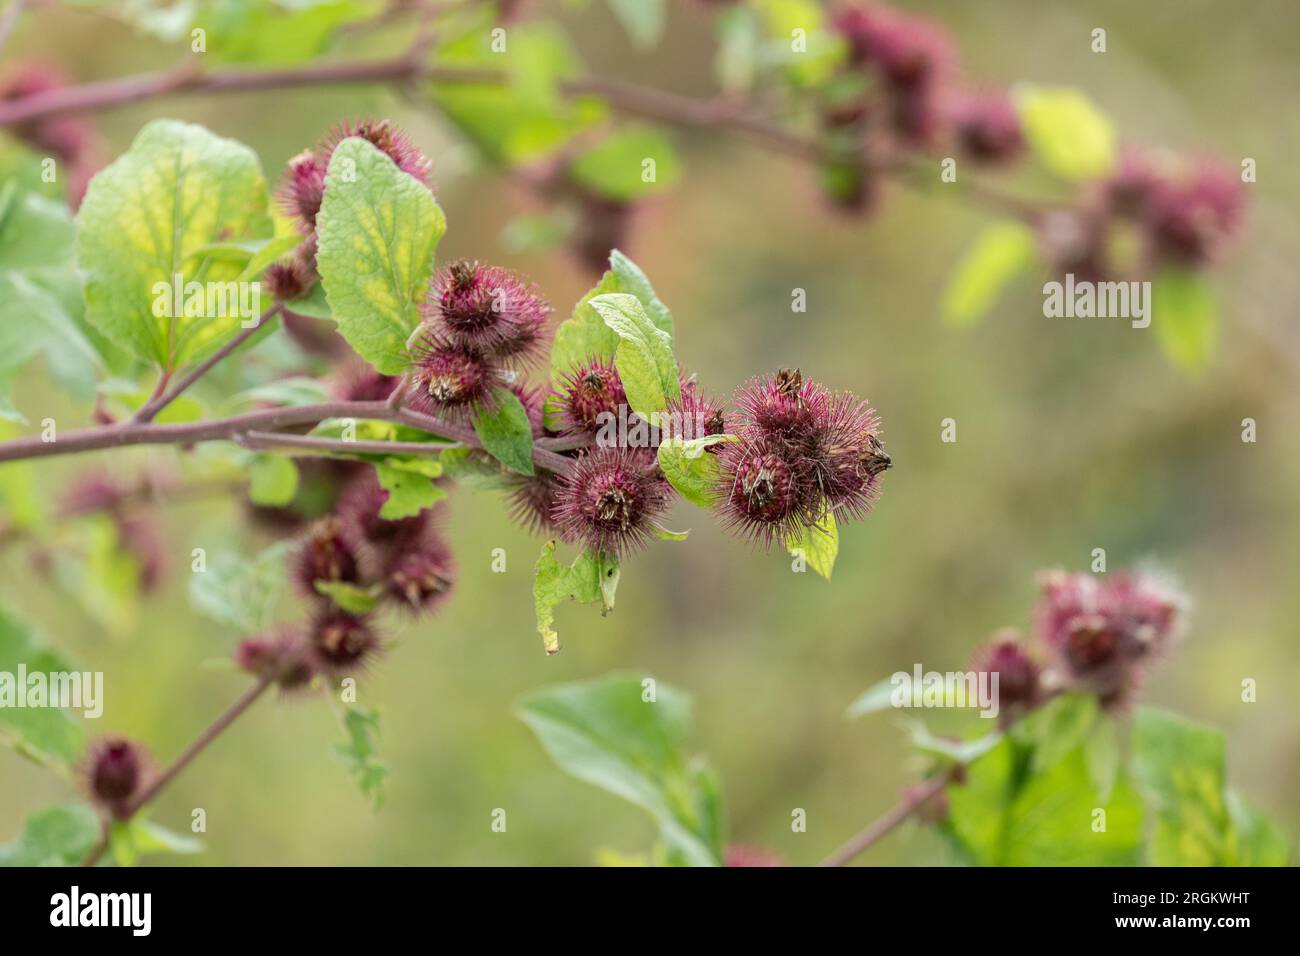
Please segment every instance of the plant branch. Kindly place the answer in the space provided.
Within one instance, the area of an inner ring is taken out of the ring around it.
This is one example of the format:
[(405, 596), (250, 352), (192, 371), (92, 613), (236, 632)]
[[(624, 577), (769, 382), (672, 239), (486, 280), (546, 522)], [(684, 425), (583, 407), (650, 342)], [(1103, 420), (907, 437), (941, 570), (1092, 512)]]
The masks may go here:
[(945, 789), (959, 771), (960, 767), (953, 767), (937, 774), (908, 792), (896, 805), (841, 846), (818, 865), (822, 867), (837, 867), (845, 865), (910, 818), (924, 803)]
[(153, 420), (161, 411), (216, 365), (235, 351), (259, 331), (264, 323), (279, 313), (283, 307), (281, 303), (277, 303), (261, 315), (255, 325), (245, 328), (210, 357), (198, 365), (167, 391), (161, 392), (168, 382), (165, 374), (160, 381), (159, 388), (160, 394), (156, 394), (132, 416), (132, 422), (147, 423)]
[[(440, 437), (449, 438), (471, 448), (484, 447), (471, 426), (446, 421), (404, 408), (392, 409), (386, 401), (342, 401), (310, 405), (257, 410), (229, 418), (182, 424), (161, 424), (128, 420), (121, 424), (78, 430), (46, 442), (42, 436), (31, 436), (0, 443), (0, 463), (137, 445), (193, 444), (225, 440), (236, 441), (250, 432), (269, 432), (291, 427), (314, 425), (329, 419), (344, 418), (381, 420), (402, 423)], [(564, 474), (572, 463), (571, 459), (536, 443), (532, 453), (534, 463), (542, 468)], [(360, 451), (360, 442), (341, 442), (345, 450)]]
[[(231, 725), (255, 703), (276, 680), (277, 674), (268, 674), (262, 676), (194, 740), (186, 750), (168, 767), (148, 784), (128, 805), (119, 822), (129, 821), (143, 807), (150, 802)], [(108, 832), (107, 827), (101, 839), (82, 862), (82, 866), (94, 866), (108, 848)]]
[(446, 450), (466, 447), (459, 442), (445, 443), (368, 440), (352, 440), (334, 439), (316, 436), (250, 431), (236, 435), (236, 441), (243, 447), (254, 449), (272, 449), (276, 448), (299, 449), (309, 453), (354, 453), (436, 455)]

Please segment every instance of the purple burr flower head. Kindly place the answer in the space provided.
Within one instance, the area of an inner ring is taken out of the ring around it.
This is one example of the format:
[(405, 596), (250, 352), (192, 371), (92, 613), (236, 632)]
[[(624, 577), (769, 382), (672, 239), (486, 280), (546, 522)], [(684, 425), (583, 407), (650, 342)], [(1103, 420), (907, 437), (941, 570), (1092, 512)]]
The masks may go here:
[(1004, 92), (992, 93), (965, 93), (958, 97), (952, 112), (952, 121), (957, 141), (966, 154), (977, 161), (995, 163), (1008, 161), (1020, 153), (1024, 145), (1020, 120), (1014, 104)]
[(323, 141), (317, 155), (322, 156), (321, 165), (327, 169), (334, 149), (344, 140), (351, 137), (363, 138), (389, 157), (397, 167), (427, 186), (431, 185), (432, 163), (392, 121), (387, 119), (367, 120), (343, 123), (333, 129)]
[(1147, 574), (1119, 573), (1098, 577), (1083, 573), (1053, 571), (1040, 576), (1041, 594), (1035, 615), (1036, 635), (1052, 656), (1057, 677), (1067, 686), (1077, 686), (1095, 693), (1107, 704), (1122, 704), (1138, 685), (1148, 664), (1162, 655), (1180, 636), (1184, 600), (1179, 594)]
[(325, 673), (340, 675), (357, 669), (367, 662), (379, 648), (381, 642), (366, 618), (329, 606), (317, 612), (310, 624), (308, 636), (312, 655), (318, 668)]
[(412, 350), (412, 373), (416, 386), (412, 408), (435, 415), (466, 418), (472, 409), (488, 400), (492, 389), (500, 380), (498, 370), (484, 353), (429, 333)]
[(149, 770), (149, 760), (143, 748), (124, 737), (112, 736), (98, 740), (89, 747), (85, 764), (86, 785), (93, 800), (116, 818), (123, 819), (129, 815), (132, 801), (145, 787)]
[(430, 298), (423, 308), (425, 321), (441, 337), (496, 359), (524, 364), (538, 357), (544, 348), (550, 307), (534, 288), (508, 270), (462, 259), (437, 275), (432, 282)]
[(654, 453), (650, 450), (618, 447), (597, 447), (585, 451), (577, 459), (556, 493), (551, 518), (560, 536), (566, 541), (583, 544), (594, 551), (621, 556), (644, 545), (653, 533), (658, 517), (666, 511), (671, 501), (670, 487), (659, 473)]
[(594, 434), (600, 429), (606, 415), (618, 415), (619, 407), (627, 402), (622, 382), (612, 363), (600, 358), (592, 358), (564, 376), (561, 383), (561, 417), (567, 430)]
[(1015, 631), (1006, 630), (994, 635), (990, 642), (977, 651), (971, 663), (971, 669), (977, 673), (998, 673), (998, 702), (1002, 709), (1034, 705), (1039, 698), (1039, 667), (1028, 654)]

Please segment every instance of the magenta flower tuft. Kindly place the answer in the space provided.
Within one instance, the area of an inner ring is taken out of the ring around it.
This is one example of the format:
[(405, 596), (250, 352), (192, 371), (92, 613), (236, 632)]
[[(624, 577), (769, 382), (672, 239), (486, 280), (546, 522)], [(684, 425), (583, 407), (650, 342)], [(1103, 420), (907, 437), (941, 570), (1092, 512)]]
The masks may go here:
[(1147, 575), (1119, 573), (1098, 578), (1085, 573), (1054, 571), (1040, 575), (1042, 592), (1035, 616), (1036, 633), (1053, 658), (1055, 677), (1066, 686), (1079, 686), (1098, 694), (1105, 704), (1121, 704), (1140, 683), (1145, 666), (1162, 655), (1180, 637), (1184, 599), (1174, 591)]
[(498, 371), (486, 355), (477, 350), (429, 335), (413, 348), (412, 355), (412, 375), (416, 384), (411, 405), (416, 410), (439, 416), (466, 418), (473, 409), (489, 400), (492, 388), (500, 382)]
[(722, 443), (717, 458), (719, 464), (717, 490), (721, 522), (725, 528), (765, 548), (798, 532), (800, 525), (813, 523), (818, 518), (816, 489), (801, 484), (799, 475), (785, 457), (751, 438), (743, 438), (737, 442)]
[(1014, 630), (1006, 630), (994, 635), (989, 643), (977, 651), (971, 664), (971, 669), (977, 673), (998, 673), (998, 700), (1000, 708), (1006, 711), (1035, 705), (1039, 698), (1039, 668), (1026, 652)]
[(627, 401), (621, 378), (612, 363), (598, 357), (594, 357), (564, 376), (561, 383), (561, 417), (566, 430), (594, 434), (600, 429), (607, 415), (618, 416), (620, 406), (626, 406)]
[(644, 545), (650, 538), (658, 518), (668, 507), (672, 498), (670, 485), (660, 476), (653, 451), (616, 447), (597, 447), (586, 451), (578, 458), (569, 474), (564, 476), (556, 495), (551, 518), (563, 540), (584, 545), (595, 551), (620, 556)]
[(1149, 207), (1149, 223), (1153, 244), (1157, 253), (1175, 261), (1193, 265), (1202, 265), (1213, 260), (1236, 232), (1241, 221), (1245, 198), (1241, 182), (1234, 171), (1204, 162), (1186, 175), (1161, 182), (1154, 190)]
[(328, 516), (314, 523), (297, 551), (293, 561), (293, 579), (302, 593), (310, 597), (320, 597), (315, 585), (317, 581), (356, 583), (360, 580), (356, 546), (350, 537), (343, 521), (334, 516)]
[(314, 232), (325, 188), (326, 163), (318, 158), (312, 150), (306, 150), (291, 159), (277, 191), (277, 198), (282, 210), (297, 223), (299, 230), (305, 234)]
[(309, 637), (311, 651), (320, 670), (333, 675), (340, 675), (355, 670), (366, 662), (379, 648), (380, 642), (366, 618), (352, 614), (332, 606), (317, 613), (310, 626)]
[(423, 308), (425, 320), (435, 333), (453, 343), (501, 360), (509, 359), (521, 363), (536, 359), (545, 345), (546, 327), (551, 310), (549, 304), (517, 275), (506, 269), (460, 260), (433, 278), (430, 301)]
[(1005, 93), (984, 94), (966, 93), (959, 97), (953, 109), (952, 121), (958, 142), (965, 153), (975, 160), (991, 164), (1005, 162), (1014, 158), (1022, 151), (1024, 143), (1019, 116), (1014, 105)]
[(427, 186), (431, 186), (432, 163), (391, 120), (381, 119), (344, 123), (334, 128), (323, 141), (319, 151), (322, 167), (327, 169), (334, 149), (345, 139), (352, 137), (362, 137), (388, 156), (399, 168)]
[(149, 758), (142, 747), (124, 737), (114, 736), (95, 741), (88, 750), (86, 760), (86, 784), (92, 799), (115, 818), (124, 819), (130, 815), (133, 801), (145, 788), (150, 772)]

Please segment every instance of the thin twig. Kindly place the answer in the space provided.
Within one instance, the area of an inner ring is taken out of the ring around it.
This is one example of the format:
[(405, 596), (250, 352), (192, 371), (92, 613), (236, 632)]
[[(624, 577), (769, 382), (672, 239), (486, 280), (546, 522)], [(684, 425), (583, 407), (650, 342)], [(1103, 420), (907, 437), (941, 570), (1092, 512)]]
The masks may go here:
[(341, 453), (362, 454), (393, 454), (438, 455), (447, 450), (466, 447), (459, 442), (447, 443), (335, 439), (317, 436), (248, 431), (235, 437), (241, 446), (253, 449), (288, 448), (323, 454)]
[[(329, 419), (369, 419), (402, 423), (439, 437), (451, 439), (471, 448), (483, 448), (482, 442), (471, 426), (447, 421), (407, 409), (392, 409), (386, 401), (341, 401), (310, 405), (256, 410), (228, 418), (180, 424), (128, 421), (121, 424), (77, 430), (47, 441), (40, 434), (0, 443), (0, 462), (57, 456), (134, 445), (196, 444), (211, 441), (234, 440), (250, 432), (271, 432), (285, 428), (315, 425)], [(572, 466), (572, 460), (536, 442), (532, 450), (532, 460), (541, 468), (563, 474)], [(343, 443), (353, 451), (358, 450), (357, 443)]]
[(908, 819), (928, 800), (946, 788), (953, 778), (958, 768), (953, 768), (935, 775), (907, 793), (899, 803), (848, 841), (818, 865), (824, 867), (837, 867), (845, 865), (879, 840), (890, 833)]
[[(239, 348), (261, 329), (262, 325), (280, 312), (283, 304), (277, 303), (262, 314), (253, 326), (244, 328), (233, 338), (207, 359), (198, 365), (167, 391), (161, 394), (157, 394), (138, 410), (132, 418), (133, 422), (146, 423), (151, 421), (167, 406), (216, 365)], [(160, 381), (160, 389), (166, 385), (167, 378), (165, 374)]]
[[(138, 794), (125, 809), (125, 813), (118, 818), (119, 822), (127, 822), (149, 803), (232, 724), (254, 704), (276, 680), (276, 675), (272, 673), (262, 676), (223, 713), (199, 735), (177, 759)], [(100, 840), (82, 861), (82, 866), (94, 866), (102, 857), (109, 845), (109, 833), (107, 823)]]

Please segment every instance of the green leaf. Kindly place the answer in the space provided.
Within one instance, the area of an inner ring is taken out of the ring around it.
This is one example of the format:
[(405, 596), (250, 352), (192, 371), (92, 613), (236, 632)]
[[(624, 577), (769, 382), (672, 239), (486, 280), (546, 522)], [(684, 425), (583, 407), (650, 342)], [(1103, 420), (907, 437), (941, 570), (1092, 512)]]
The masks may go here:
[(433, 458), (409, 458), (389, 457), (380, 462), (374, 462), (375, 472), (381, 486), (389, 493), (380, 510), (380, 517), (390, 521), (412, 516), (446, 498), (446, 492), (432, 481), (442, 474), (442, 464)]
[(1147, 863), (1157, 866), (1210, 866), (1285, 865), (1290, 852), (1280, 831), (1226, 789), (1226, 742), (1221, 732), (1154, 708), (1140, 708), (1133, 723), (1132, 741), (1134, 770), (1153, 819), (1147, 843)]
[(1033, 748), (1033, 766), (1035, 773), (1045, 770), (1074, 751), (1088, 740), (1100, 717), (1100, 711), (1096, 696), (1088, 694), (1062, 694), (1026, 715), (1015, 727), (1015, 736)]
[(317, 260), (329, 307), (341, 334), (364, 359), (385, 375), (401, 374), (409, 364), (405, 345), (420, 321), (418, 306), (426, 293), (436, 248), (446, 228), (445, 216), (426, 186), (398, 168), (388, 156), (360, 137), (348, 137), (334, 150), (326, 177), (326, 190), (317, 222), (319, 245)]
[(589, 300), (603, 322), (621, 338), (615, 353), (615, 365), (623, 385), (630, 408), (644, 419), (666, 408), (668, 402), (680, 397), (680, 385), (671, 336), (652, 322), (641, 302), (635, 295), (623, 293), (606, 293)]
[(292, 541), (281, 541), (269, 547), (252, 559), (229, 551), (205, 557), (206, 570), (194, 570), (189, 589), (190, 600), (196, 609), (220, 623), (233, 626), (242, 633), (251, 634), (264, 629), (272, 620), (275, 608), (283, 591), (286, 577), (285, 564), (288, 555), (297, 544)]
[(607, 0), (610, 8), (636, 47), (646, 49), (654, 46), (662, 38), (666, 17), (666, 0)]
[(665, 477), (684, 499), (701, 507), (710, 508), (716, 503), (718, 470), (714, 456), (707, 454), (706, 448), (719, 442), (735, 440), (737, 436), (725, 435), (710, 435), (688, 440), (677, 437), (669, 437), (662, 440), (657, 452), (659, 465)]
[(657, 822), (671, 861), (694, 866), (715, 866), (721, 863), (722, 832), (721, 805), (716, 777), (701, 764), (689, 760), (683, 751), (690, 729), (690, 701), (683, 693), (661, 684), (656, 687), (653, 701), (644, 700), (642, 680), (636, 676), (616, 675), (604, 679), (549, 688), (528, 697), (519, 706), (518, 715), (533, 730), (550, 756), (563, 771), (645, 809)]
[(1003, 291), (1009, 283), (1032, 268), (1037, 260), (1037, 247), (1033, 231), (1021, 222), (1001, 221), (990, 225), (981, 232), (956, 266), (943, 295), (942, 314), (945, 321), (953, 326), (962, 327), (973, 325), (987, 315), (996, 304)]
[(0, 866), (28, 867), (49, 866), (76, 866), (87, 856), (100, 839), (100, 821), (95, 811), (84, 803), (50, 808), (34, 813), (27, 818), (23, 831), (15, 840), (0, 847)]
[(591, 305), (591, 300), (606, 293), (625, 293), (634, 295), (657, 328), (671, 336), (673, 332), (673, 320), (670, 311), (658, 297), (642, 270), (620, 251), (614, 250), (610, 257), (611, 267), (603, 275), (599, 283), (582, 298), (575, 307), (573, 315), (558, 327), (552, 349), (552, 381), (557, 388), (561, 386), (565, 376), (582, 363), (592, 358), (614, 359), (620, 339)]
[(1049, 172), (1072, 182), (1098, 179), (1109, 173), (1114, 166), (1116, 153), (1116, 134), (1109, 117), (1099, 110), (1086, 95), (1076, 89), (1033, 86), (1026, 86), (1016, 91), (1016, 104), (1027, 141), (1034, 155)]
[[(831, 78), (844, 56), (845, 46), (838, 38), (829, 35), (825, 28), (825, 13), (817, 0), (753, 0), (752, 4), (761, 16), (767, 41), (765, 55), (767, 62), (782, 66), (786, 76), (793, 85), (803, 87), (819, 87)], [(795, 52), (793, 40), (798, 29), (806, 40), (806, 51)]]
[[(246, 302), (253, 290), (235, 284), (241, 269), (237, 263), (208, 260), (199, 250), (216, 242), (249, 238), (270, 230), (266, 186), (255, 154), (242, 144), (216, 136), (202, 127), (171, 120), (153, 120), (138, 134), (129, 151), (93, 177), (78, 215), (78, 256), (86, 277), (85, 296), (88, 320), (108, 338), (138, 358), (175, 370), (212, 352), (240, 330), (241, 322), (260, 314), (260, 302)], [(183, 286), (199, 281), (212, 307), (205, 303), (199, 315), (185, 315), (192, 298)], [(175, 301), (176, 276), (180, 276), (181, 301)]]
[(505, 34), (505, 50), (493, 52), (492, 23), (487, 23), (440, 48), (435, 64), (444, 67), (505, 71), (505, 83), (435, 84), (429, 92), (447, 117), (489, 161), (508, 166), (534, 161), (562, 147), (580, 133), (601, 121), (608, 112), (603, 102), (594, 96), (562, 97), (558, 85), (583, 73), (582, 65), (562, 32), (546, 24), (521, 24), (510, 27)]
[(532, 428), (527, 413), (518, 397), (509, 388), (499, 387), (493, 391), (492, 404), (478, 409), (473, 416), (473, 426), (486, 451), (508, 468), (525, 475), (534, 475), (532, 456)]
[(371, 801), (373, 809), (378, 810), (383, 803), (385, 786), (390, 771), (378, 756), (378, 740), (380, 728), (379, 711), (353, 706), (347, 706), (341, 720), (346, 737), (345, 743), (334, 745), (333, 753), (345, 763), (363, 796)]
[(1084, 744), (1084, 754), (1090, 781), (1103, 800), (1108, 799), (1119, 776), (1123, 761), (1120, 721), (1114, 716), (1103, 714), (1098, 718)]
[(130, 823), (131, 838), (136, 853), (141, 856), (164, 855), (189, 855), (201, 852), (204, 848), (203, 842), (197, 838), (174, 832), (152, 821), (136, 817)]
[(838, 530), (833, 513), (827, 508), (823, 516), (815, 525), (802, 527), (798, 535), (788, 537), (785, 543), (789, 553), (796, 557), (802, 557), (813, 570), (829, 581), (838, 552)]
[(563, 565), (555, 557), (556, 542), (550, 541), (545, 544), (535, 567), (534, 584), (534, 598), (538, 630), (542, 637), (546, 653), (551, 656), (560, 650), (558, 634), (553, 628), (555, 606), (571, 598), (583, 604), (601, 601), (602, 614), (613, 610), (620, 571), (618, 560), (612, 556), (583, 551), (571, 565)]
[(908, 732), (911, 744), (918, 752), (944, 765), (967, 766), (982, 757), (1000, 744), (1003, 736), (1001, 730), (995, 730), (971, 739), (955, 739), (933, 735), (921, 719), (904, 720), (904, 726)]
[(1137, 864), (1142, 822), (1141, 802), (1126, 778), (1118, 780), (1108, 800), (1102, 800), (1090, 782), (1081, 748), (1041, 771), (1032, 772), (1033, 750), (1005, 736), (998, 745), (968, 767), (964, 783), (948, 786), (949, 817), (943, 828), (964, 858), (979, 866), (1132, 866)]
[(856, 719), (865, 715), (890, 709), (893, 707), (892, 700), (896, 686), (892, 678), (885, 678), (862, 693), (850, 704), (845, 715), (846, 719)]
[[(17, 702), (19, 665), (23, 666), (28, 675), (68, 674), (75, 670), (60, 654), (43, 643), (30, 627), (0, 608), (0, 742), (37, 763), (68, 769), (78, 758), (84, 746), (84, 736), (79, 716), (68, 710), (56, 707), (18, 707)], [(89, 702), (83, 699), (84, 709), (90, 709)], [(94, 703), (102, 708), (103, 700)]]
[(66, 205), (35, 194), (19, 194), (17, 182), (9, 181), (0, 190), (0, 417), (24, 423), (25, 419), (8, 398), (14, 378), (35, 356), (42, 355), (53, 376), (75, 399), (88, 401), (93, 396), (95, 380), (103, 365), (98, 348), (82, 326), (84, 314), (81, 283), (74, 260), (75, 227)]
[(656, 130), (642, 127), (631, 127), (614, 133), (579, 154), (570, 167), (570, 174), (575, 181), (602, 197), (617, 202), (634, 202), (675, 183), (680, 176), (680, 162), (672, 143)]
[(1216, 291), (1209, 277), (1197, 270), (1170, 268), (1161, 272), (1153, 282), (1149, 305), (1151, 322), (1161, 347), (1174, 364), (1191, 372), (1204, 368), (1210, 359), (1218, 338), (1219, 306)]
[(273, 454), (254, 455), (249, 465), (249, 498), (255, 504), (274, 507), (287, 505), (292, 501), (298, 488), (299, 476), (296, 464), (289, 457)]
[(379, 598), (374, 589), (363, 588), (343, 581), (316, 580), (313, 585), (317, 592), (330, 598), (340, 609), (355, 615), (369, 614), (377, 607)]
[(196, 254), (215, 260), (240, 264), (242, 269), (237, 278), (240, 282), (254, 279), (276, 261), (302, 244), (303, 236), (297, 233), (269, 238), (242, 241), (213, 243), (198, 250)]

